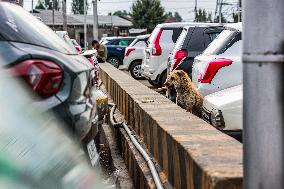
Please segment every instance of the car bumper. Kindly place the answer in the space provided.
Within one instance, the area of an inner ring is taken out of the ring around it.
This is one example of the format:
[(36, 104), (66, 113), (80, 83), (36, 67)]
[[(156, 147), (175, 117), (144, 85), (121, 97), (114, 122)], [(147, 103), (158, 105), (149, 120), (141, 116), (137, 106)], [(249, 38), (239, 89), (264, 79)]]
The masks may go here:
[(121, 70), (127, 71), (128, 69), (128, 67), (127, 66), (123, 64), (124, 65), (120, 65), (118, 69)]

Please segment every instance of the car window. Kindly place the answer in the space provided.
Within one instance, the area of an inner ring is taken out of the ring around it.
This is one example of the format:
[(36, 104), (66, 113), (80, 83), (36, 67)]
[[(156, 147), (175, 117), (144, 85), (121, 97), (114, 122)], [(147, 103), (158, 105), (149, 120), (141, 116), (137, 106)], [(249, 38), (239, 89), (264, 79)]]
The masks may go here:
[(173, 34), (173, 30), (169, 30), (165, 29), (166, 30), (163, 30), (160, 40), (160, 44), (172, 44), (174, 43), (172, 39)]
[(183, 30), (183, 28), (177, 28), (173, 29), (172, 41), (175, 43), (176, 43), (179, 37)]
[(233, 54), (239, 56), (241, 56), (242, 52), (242, 40), (240, 40), (235, 42), (223, 52), (225, 53), (223, 54)]
[(228, 44), (229, 46), (230, 41), (237, 35), (237, 33), (236, 31), (228, 30), (223, 30), (210, 44), (205, 50), (203, 53), (203, 54), (210, 55), (218, 54), (222, 53), (225, 49)]
[(118, 44), (120, 46), (128, 46), (129, 45), (129, 41), (127, 40), (120, 40)]
[(138, 41), (132, 46), (137, 47), (146, 47), (146, 42), (144, 40), (140, 40)]
[(207, 33), (207, 35), (208, 35), (211, 42), (220, 34), (220, 32), (216, 32), (214, 33)]
[(16, 5), (8, 3), (0, 3), (0, 34), (5, 40), (10, 41), (25, 43), (31, 44), (48, 48), (59, 51), (63, 53), (70, 54), (78, 54), (75, 48), (72, 48), (62, 39), (53, 31), (41, 21), (20, 7)]
[(193, 32), (187, 45), (187, 50), (190, 51), (195, 51), (202, 52), (204, 50), (205, 46), (204, 35), (203, 36), (204, 30), (204, 28), (196, 27), (195, 28)]

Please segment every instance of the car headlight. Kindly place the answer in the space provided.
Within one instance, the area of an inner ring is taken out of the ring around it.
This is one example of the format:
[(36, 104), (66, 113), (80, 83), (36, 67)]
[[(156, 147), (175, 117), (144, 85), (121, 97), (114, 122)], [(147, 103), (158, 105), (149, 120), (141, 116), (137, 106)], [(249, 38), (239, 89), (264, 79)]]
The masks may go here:
[(214, 109), (211, 114), (211, 124), (215, 127), (220, 130), (223, 130), (225, 128), (225, 124), (223, 116), (221, 110), (216, 110)]

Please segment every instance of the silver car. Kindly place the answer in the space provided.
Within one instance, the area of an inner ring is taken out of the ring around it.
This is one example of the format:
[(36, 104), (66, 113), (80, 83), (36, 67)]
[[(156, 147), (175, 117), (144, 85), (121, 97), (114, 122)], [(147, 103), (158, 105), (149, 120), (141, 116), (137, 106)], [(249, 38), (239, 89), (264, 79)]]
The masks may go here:
[(192, 72), (192, 80), (195, 85), (200, 92), (205, 96), (212, 93), (231, 87), (242, 84), (242, 61), (241, 57), (242, 53), (242, 41), (241, 34), (242, 30), (241, 23), (227, 25), (217, 38), (213, 41), (203, 53), (195, 58), (193, 65)]

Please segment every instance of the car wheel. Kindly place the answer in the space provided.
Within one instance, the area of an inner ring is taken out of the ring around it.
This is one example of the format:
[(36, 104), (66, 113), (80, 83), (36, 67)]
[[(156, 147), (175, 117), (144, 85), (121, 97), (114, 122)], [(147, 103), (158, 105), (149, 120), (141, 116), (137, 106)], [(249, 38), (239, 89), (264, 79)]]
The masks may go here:
[(133, 63), (130, 68), (129, 71), (132, 77), (137, 80), (142, 79), (143, 79), (141, 72), (141, 66), (142, 62), (141, 61), (137, 61)]
[(107, 62), (114, 66), (114, 67), (118, 68), (120, 64), (120, 62), (118, 58), (114, 57), (111, 57), (107, 59)]

